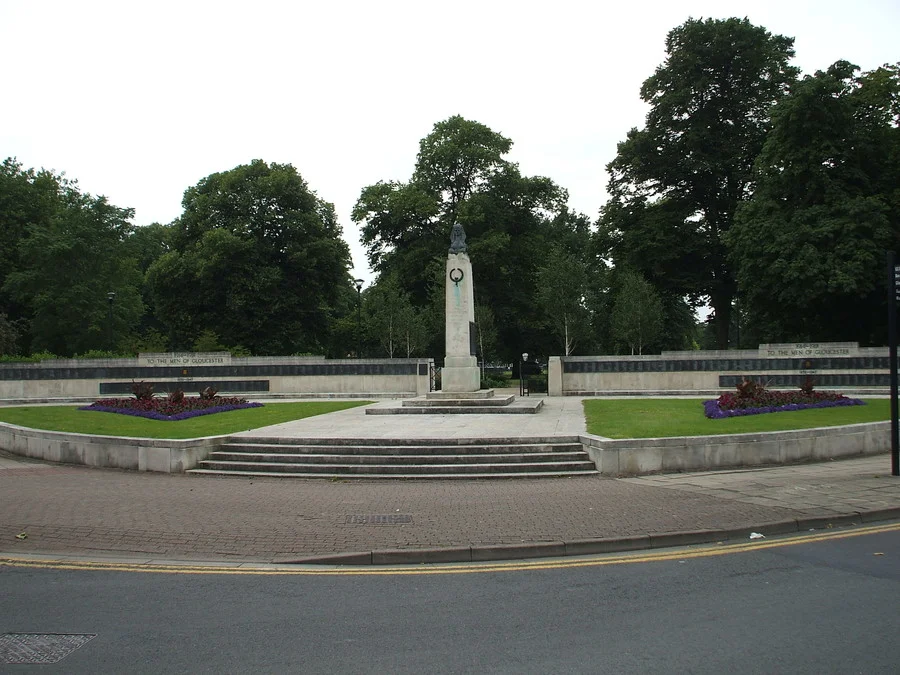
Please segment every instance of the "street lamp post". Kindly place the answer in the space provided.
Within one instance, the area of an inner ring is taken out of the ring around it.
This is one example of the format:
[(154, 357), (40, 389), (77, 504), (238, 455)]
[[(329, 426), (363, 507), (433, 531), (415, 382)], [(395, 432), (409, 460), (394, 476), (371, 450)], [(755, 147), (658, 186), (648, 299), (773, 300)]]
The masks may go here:
[(358, 295), (357, 304), (357, 359), (361, 358), (361, 290), (364, 283), (364, 279), (354, 279), (353, 283)]
[(116, 294), (115, 292), (111, 291), (107, 293), (108, 305), (108, 327), (107, 350), (108, 352), (112, 352), (113, 338), (113, 305)]
[(529, 395), (528, 386), (525, 377), (525, 365), (528, 360), (528, 353), (522, 353), (522, 359), (520, 363), (520, 396)]

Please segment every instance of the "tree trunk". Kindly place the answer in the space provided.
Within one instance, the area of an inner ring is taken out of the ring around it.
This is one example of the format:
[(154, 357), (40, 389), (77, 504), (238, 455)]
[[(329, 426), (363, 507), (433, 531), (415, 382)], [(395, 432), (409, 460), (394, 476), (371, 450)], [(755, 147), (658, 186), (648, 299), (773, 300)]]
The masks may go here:
[(714, 311), (717, 349), (726, 351), (729, 347), (729, 334), (731, 314), (732, 311), (731, 296), (720, 295), (711, 297), (711, 301)]

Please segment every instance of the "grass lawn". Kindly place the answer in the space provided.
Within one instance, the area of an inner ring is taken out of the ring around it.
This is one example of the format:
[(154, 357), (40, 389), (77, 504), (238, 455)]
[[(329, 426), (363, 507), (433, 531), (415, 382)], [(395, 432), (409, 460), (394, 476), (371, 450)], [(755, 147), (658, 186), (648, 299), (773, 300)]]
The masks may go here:
[(882, 421), (890, 420), (890, 399), (867, 399), (866, 405), (771, 413), (713, 420), (705, 417), (701, 399), (589, 399), (584, 401), (584, 406), (588, 433), (613, 439), (711, 435), (791, 430)]
[(114, 413), (77, 410), (77, 406), (31, 406), (0, 408), (0, 421), (30, 428), (108, 436), (181, 439), (230, 434), (364, 405), (372, 401), (316, 401), (311, 402), (266, 403), (260, 408), (250, 408), (206, 415), (178, 421), (160, 421)]

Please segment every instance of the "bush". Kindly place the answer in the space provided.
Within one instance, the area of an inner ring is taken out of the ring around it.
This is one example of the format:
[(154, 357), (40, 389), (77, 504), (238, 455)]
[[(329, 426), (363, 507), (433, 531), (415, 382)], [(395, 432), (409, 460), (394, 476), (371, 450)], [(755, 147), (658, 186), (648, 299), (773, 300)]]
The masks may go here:
[(204, 400), (212, 400), (216, 398), (218, 390), (210, 386), (208, 386), (199, 392), (199, 397)]
[(510, 375), (503, 373), (491, 373), (485, 372), (485, 373), (481, 380), (481, 388), (485, 389), (492, 388), (503, 388), (510, 387)]
[(132, 382), (132, 392), (137, 400), (149, 400), (154, 398), (153, 384), (142, 381), (138, 383)]

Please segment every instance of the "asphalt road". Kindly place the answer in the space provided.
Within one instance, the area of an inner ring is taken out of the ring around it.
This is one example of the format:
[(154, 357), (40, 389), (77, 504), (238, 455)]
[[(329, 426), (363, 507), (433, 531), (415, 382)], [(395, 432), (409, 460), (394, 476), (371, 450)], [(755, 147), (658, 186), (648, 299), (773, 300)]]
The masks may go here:
[(0, 567), (0, 640), (12, 633), (96, 635), (54, 665), (5, 665), (0, 648), (0, 672), (85, 673), (767, 673), (897, 673), (900, 656), (900, 528), (879, 533), (720, 555), (690, 557), (694, 550), (669, 552), (660, 560), (614, 564), (586, 560), (532, 563), (535, 568), (447, 568), (459, 573), (430, 574), (422, 567), (390, 574), (257, 574), (149, 573)]

